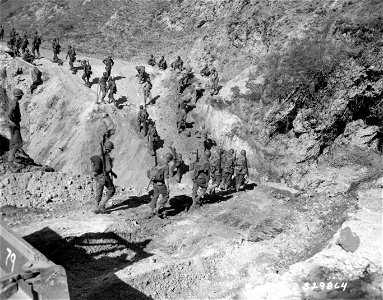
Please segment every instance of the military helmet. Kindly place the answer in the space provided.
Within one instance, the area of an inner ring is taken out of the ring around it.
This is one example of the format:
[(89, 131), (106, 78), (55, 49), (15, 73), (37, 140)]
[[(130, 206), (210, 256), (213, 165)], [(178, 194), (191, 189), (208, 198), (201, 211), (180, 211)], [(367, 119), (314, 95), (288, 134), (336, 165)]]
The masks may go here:
[(108, 58), (111, 59), (112, 58), (109, 54)]
[(17, 88), (13, 90), (13, 95), (17, 97), (18, 96), (23, 96), (24, 94), (22, 90)]
[(109, 76), (108, 80), (112, 80), (114, 78), (111, 76)]
[(140, 105), (139, 108), (142, 109), (143, 109), (143, 105)]
[(204, 154), (206, 158), (210, 158), (211, 156), (211, 151), (210, 150), (206, 150), (204, 153)]
[(212, 67), (211, 70), (214, 71), (217, 69), (214, 67)]
[(87, 63), (86, 62), (85, 58), (84, 61), (83, 59), (81, 63), (83, 64)]
[(103, 76), (106, 76), (108, 74), (105, 72), (103, 72)]
[(165, 154), (165, 158), (169, 161), (173, 160), (174, 157), (172, 153), (169, 152)]
[(106, 141), (104, 145), (105, 149), (108, 150), (113, 150), (114, 148), (114, 144), (110, 141)]
[(234, 154), (234, 150), (232, 149), (230, 149), (229, 152), (229, 154)]
[(242, 149), (240, 153), (242, 155), (246, 155), (246, 151)]

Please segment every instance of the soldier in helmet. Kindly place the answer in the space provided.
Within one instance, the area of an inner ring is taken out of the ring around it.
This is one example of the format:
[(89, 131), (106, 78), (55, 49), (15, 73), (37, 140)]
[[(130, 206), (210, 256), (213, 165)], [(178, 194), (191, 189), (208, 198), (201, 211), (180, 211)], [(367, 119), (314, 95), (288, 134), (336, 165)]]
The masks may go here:
[(142, 129), (143, 133), (144, 131), (144, 136), (148, 135), (147, 134), (148, 129), (147, 127), (148, 121), (148, 117), (149, 117), (148, 113), (142, 104), (141, 106), (140, 104), (140, 109), (138, 114), (137, 123), (139, 131), (140, 133)]
[(211, 168), (211, 174), (212, 184), (208, 192), (211, 194), (215, 194), (216, 190), (219, 186), (221, 182), (222, 178), (222, 159), (223, 149), (219, 147), (218, 147), (212, 158), (210, 162)]
[[(93, 212), (97, 214), (106, 212), (106, 204), (109, 199), (115, 194), (115, 188), (112, 177), (117, 178), (117, 176), (112, 170), (113, 164), (113, 160), (110, 156), (111, 151), (115, 148), (111, 141), (106, 141), (103, 147), (103, 152), (101, 156), (92, 156), (90, 160), (91, 160), (93, 169), (93, 177), (95, 180), (96, 185), (95, 206), (96, 206)], [(103, 200), (102, 198), (104, 187), (108, 188), (107, 189), (106, 197)]]
[(82, 76), (83, 81), (84, 81), (86, 86), (89, 87), (91, 86), (89, 79), (90, 79), (92, 73), (92, 69), (90, 64), (89, 61), (83, 60), (81, 63), (81, 64), (83, 68), (84, 72)]
[(185, 165), (181, 153), (177, 153), (175, 147), (169, 146), (169, 148), (172, 152), (173, 156), (173, 163), (171, 167), (170, 168), (170, 175), (171, 177), (175, 177), (175, 180), (179, 183), (180, 183), (185, 169)]
[(200, 72), (201, 76), (209, 77), (208, 76), (210, 75), (210, 72), (208, 64), (206, 63), (204, 67)]
[(154, 56), (152, 53), (151, 56), (148, 61), (148, 64), (151, 66), (155, 66), (156, 65), (156, 61)]
[(167, 63), (164, 57), (165, 56), (161, 56), (161, 57), (158, 63), (158, 67), (162, 70), (166, 70), (167, 66)]
[(141, 65), (139, 66), (134, 67), (136, 68), (138, 74), (136, 76), (138, 77), (139, 81), (140, 84), (144, 83), (146, 79), (147, 75), (145, 71), (145, 67)]
[(69, 62), (70, 70), (74, 70), (73, 62), (75, 62), (76, 58), (76, 53), (74, 47), (71, 46), (73, 45), (69, 45), (66, 57), (67, 60), (69, 55)]
[(26, 50), (29, 44), (29, 42), (26, 34), (25, 34), (23, 39), (22, 42), (21, 47), (22, 53), (23, 55)]
[(148, 138), (149, 145), (148, 146), (150, 154), (153, 156), (155, 155), (156, 148), (159, 137), (156, 129), (155, 124), (149, 123)]
[(0, 30), (0, 38), (1, 42), (3, 42), (4, 34), (4, 30), (3, 25), (1, 25)]
[[(202, 206), (201, 199), (205, 194), (207, 190), (210, 177), (210, 164), (209, 160), (212, 153), (208, 150), (206, 150), (200, 160), (195, 164), (194, 168), (193, 179), (192, 198), (193, 202), (190, 208), (192, 211), (197, 205)], [(199, 188), (202, 192), (198, 195)]]
[(200, 148), (202, 148), (204, 152), (208, 147), (208, 144), (210, 132), (206, 127), (205, 124), (202, 124), (200, 130), (196, 132), (197, 136), (197, 138), (200, 138)]
[(216, 67), (212, 67), (211, 72), (209, 76), (210, 80), (210, 94), (211, 96), (219, 94), (218, 93), (218, 84), (219, 80), (218, 73), (215, 68)]
[[(39, 49), (42, 41), (41, 40), (41, 36), (38, 36), (38, 32), (36, 31), (35, 30), (35, 34), (33, 38), (32, 45), (32, 53), (36, 58), (40, 58), (40, 54)], [(37, 52), (37, 56), (36, 54)]]
[(228, 190), (229, 189), (231, 185), (232, 179), (234, 172), (234, 160), (235, 162), (234, 154), (234, 150), (232, 149), (230, 149), (224, 159), (223, 165), (223, 169), (222, 184), (224, 188), (224, 190)]
[(182, 71), (183, 67), (183, 62), (180, 56), (177, 56), (176, 62), (175, 60), (172, 64), (171, 62), (171, 66), (173, 70), (177, 70)]
[(32, 64), (34, 59), (34, 58), (33, 54), (32, 56), (28, 48), (24, 51), (24, 52), (22, 56), (22, 59), (27, 62)]
[(241, 150), (240, 154), (236, 160), (235, 163), (234, 171), (235, 179), (235, 187), (237, 192), (239, 191), (245, 180), (245, 177), (248, 176), (248, 167), (247, 163), (246, 152), (245, 150)]
[(147, 79), (143, 86), (144, 104), (145, 105), (147, 104), (147, 99), (149, 99), (149, 101), (148, 103), (151, 103), (152, 99), (152, 94), (151, 92), (152, 88), (152, 84), (150, 80), (150, 77), (147, 77)]
[(21, 89), (16, 88), (13, 92), (14, 98), (9, 102), (8, 116), (8, 120), (10, 132), (10, 142), (9, 146), (10, 150), (8, 158), (9, 161), (14, 161), (16, 152), (22, 148), (23, 142), (21, 135), (20, 129), (21, 115), (20, 111), (19, 102), (24, 94)]
[(111, 75), (111, 70), (114, 64), (114, 61), (113, 61), (111, 56), (109, 56), (102, 61), (105, 65), (105, 69), (107, 74), (107, 77), (110, 77)]
[(177, 126), (178, 134), (185, 130), (186, 124), (187, 114), (185, 109), (183, 107), (182, 109), (178, 109), (176, 117), (177, 121), (176, 122)]
[[(163, 217), (163, 210), (168, 202), (169, 198), (170, 191), (169, 180), (169, 162), (173, 160), (173, 153), (166, 153), (163, 159), (161, 159), (156, 167), (156, 171), (155, 174), (152, 174), (150, 179), (152, 180), (154, 192), (151, 201), (149, 205), (152, 211), (152, 215), (156, 215), (161, 218)], [(160, 201), (157, 201), (160, 195), (162, 196)]]
[(109, 103), (114, 103), (115, 107), (117, 105), (115, 100), (114, 95), (115, 94), (117, 93), (117, 89), (115, 81), (112, 76), (109, 76), (108, 81), (108, 88), (109, 92), (108, 96), (109, 100)]
[(104, 72), (102, 77), (101, 77), (99, 82), (100, 88), (100, 90), (102, 94), (101, 99), (101, 103), (105, 101), (104, 100), (108, 90), (107, 81), (108, 81), (108, 77), (106, 72)]
[(58, 62), (59, 60), (58, 55), (60, 52), (61, 47), (59, 43), (58, 39), (54, 38), (53, 42), (52, 42), (53, 58), (53, 62)]
[(20, 56), (20, 49), (22, 45), (22, 38), (18, 35), (20, 34), (16, 33), (16, 55), (19, 56)]

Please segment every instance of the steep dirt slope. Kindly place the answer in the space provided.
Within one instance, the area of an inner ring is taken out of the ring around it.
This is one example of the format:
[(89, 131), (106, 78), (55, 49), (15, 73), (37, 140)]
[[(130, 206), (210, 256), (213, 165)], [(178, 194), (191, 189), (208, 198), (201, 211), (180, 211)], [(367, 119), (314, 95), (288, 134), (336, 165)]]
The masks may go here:
[[(75, 75), (69, 71), (67, 63), (62, 66), (51, 63), (49, 59), (44, 58), (39, 61), (38, 66), (43, 72), (44, 85), (38, 88), (37, 92), (31, 98), (28, 94), (22, 102), (23, 112), (23, 134), (27, 144), (26, 151), (37, 161), (49, 165), (58, 170), (77, 173), (90, 173), (89, 159), (93, 154), (98, 154), (103, 133), (108, 129), (116, 129), (115, 135), (111, 138), (115, 145), (114, 156), (116, 157), (115, 164), (116, 171), (121, 176), (117, 180), (117, 184), (126, 185), (136, 184), (143, 187), (146, 181), (144, 171), (154, 163), (152, 157), (148, 155), (145, 139), (139, 137), (136, 131), (136, 118), (139, 106), (142, 102), (142, 96), (136, 96), (139, 86), (136, 82), (134, 65), (117, 61), (113, 73), (117, 80), (118, 93), (115, 97), (121, 105), (119, 109), (109, 104), (96, 105), (97, 92), (98, 84), (94, 84), (91, 90), (84, 86), (81, 78), (82, 70)], [(26, 91), (29, 81), (29, 74), (19, 75), (15, 81), (12, 75), (17, 63), (13, 61), (8, 69), (9, 82), (12, 86), (18, 81), (21, 87)], [(93, 69), (93, 77), (97, 81), (104, 69), (99, 60), (90, 58)], [(50, 52), (43, 52), (45, 57), (51, 56)], [(3, 132), (7, 134), (5, 127)]]

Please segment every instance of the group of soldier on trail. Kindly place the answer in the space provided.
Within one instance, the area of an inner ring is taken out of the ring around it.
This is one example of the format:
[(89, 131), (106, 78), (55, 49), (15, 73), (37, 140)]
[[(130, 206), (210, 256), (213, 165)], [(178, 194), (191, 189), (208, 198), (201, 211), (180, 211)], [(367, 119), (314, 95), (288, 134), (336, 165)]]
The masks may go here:
[[(191, 210), (201, 205), (205, 194), (213, 195), (222, 191), (227, 191), (233, 188), (238, 192), (243, 185), (248, 174), (248, 167), (245, 149), (241, 150), (238, 157), (233, 149), (226, 152), (220, 147), (212, 148), (210, 143), (209, 132), (203, 123), (200, 130), (196, 131), (196, 135), (200, 140), (200, 144), (196, 152), (195, 162), (191, 164), (193, 186), (191, 191), (192, 201)], [(189, 167), (183, 162), (182, 154), (177, 152), (175, 147), (169, 146), (170, 151), (163, 156), (154, 167), (147, 171), (147, 175), (153, 186), (153, 193), (150, 204), (152, 216), (156, 215), (162, 218), (166, 213), (166, 209), (170, 207), (169, 202), (170, 187), (168, 178), (173, 177), (179, 184)], [(104, 136), (101, 145), (101, 155), (95, 155), (90, 158), (96, 186), (95, 204), (94, 213), (106, 213), (106, 202), (115, 194), (115, 187), (113, 181), (117, 176), (113, 171), (113, 160), (110, 155), (115, 145)], [(185, 64), (179, 55), (174, 62), (170, 64), (171, 69), (181, 74), (177, 83), (177, 92), (178, 96), (177, 105), (176, 124), (178, 133), (185, 130), (188, 109), (196, 106), (197, 96), (197, 86), (190, 83), (194, 75), (188, 59)], [(143, 92), (144, 102), (139, 108), (137, 120), (138, 131), (147, 138), (149, 153), (156, 158), (159, 136), (155, 124), (150, 118), (145, 106), (152, 101), (151, 91), (152, 87), (150, 76), (146, 71), (144, 66), (136, 66), (137, 76)], [(17, 163), (17, 158), (28, 157), (22, 149), (22, 139), (20, 129), (21, 117), (19, 103), (25, 93), (19, 89), (14, 89), (13, 98), (9, 105), (8, 118), (11, 135), (10, 144), (9, 161)], [(29, 43), (26, 34), (22, 40), (13, 28), (8, 43), (15, 55), (20, 55), (20, 48), (24, 59), (28, 61), (28, 55), (33, 56), (31, 62), (36, 58), (40, 58), (40, 51), (41, 39), (36, 30), (32, 44), (32, 55), (28, 48)], [(114, 63), (113, 58), (109, 56), (102, 61), (105, 65), (105, 71), (99, 79), (99, 84), (101, 95), (101, 103), (105, 102), (105, 98), (108, 93), (109, 103), (117, 104), (114, 95), (117, 91), (115, 80), (111, 74)], [(210, 68), (207, 63), (200, 72), (201, 76), (210, 78), (210, 94), (215, 96), (218, 92), (218, 73), (214, 67)], [(81, 60), (81, 67), (84, 71), (82, 79), (87, 87), (91, 87), (90, 78), (93, 72), (89, 60)], [(62, 63), (58, 56), (62, 50), (59, 41), (56, 37), (52, 42), (53, 62)], [(66, 58), (69, 62), (70, 70), (77, 71), (74, 65), (76, 58), (75, 48), (69, 45)], [(167, 70), (167, 63), (163, 55), (157, 64), (153, 54), (147, 63), (152, 66), (157, 66), (163, 70)], [(30, 71), (37, 74), (31, 76), (41, 76), (41, 72), (36, 67)], [(104, 187), (107, 189), (106, 197), (102, 199)], [(4, 34), (3, 26), (0, 30), (0, 40)], [(31, 93), (37, 86), (31, 85)], [(203, 152), (198, 158), (198, 149)], [(188, 93), (183, 93), (187, 87)]]
[[(42, 42), (42, 36), (39, 36), (36, 30), (32, 41), (31, 53), (28, 48), (29, 44), (28, 38), (25, 33), (23, 39), (13, 27), (9, 36), (8, 46), (11, 50), (14, 56), (22, 56), (23, 60), (33, 64), (33, 60), (40, 57), (40, 46)], [(4, 31), (3, 25), (1, 27), (0, 32), (2, 32), (1, 37), (1, 41), (3, 41)]]

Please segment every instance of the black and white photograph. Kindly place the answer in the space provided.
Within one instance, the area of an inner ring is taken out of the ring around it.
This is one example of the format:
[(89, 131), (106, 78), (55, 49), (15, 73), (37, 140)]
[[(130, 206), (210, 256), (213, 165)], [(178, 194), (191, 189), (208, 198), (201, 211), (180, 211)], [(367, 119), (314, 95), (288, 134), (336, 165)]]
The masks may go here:
[(379, 300), (383, 300), (383, 0), (0, 0), (0, 300)]

